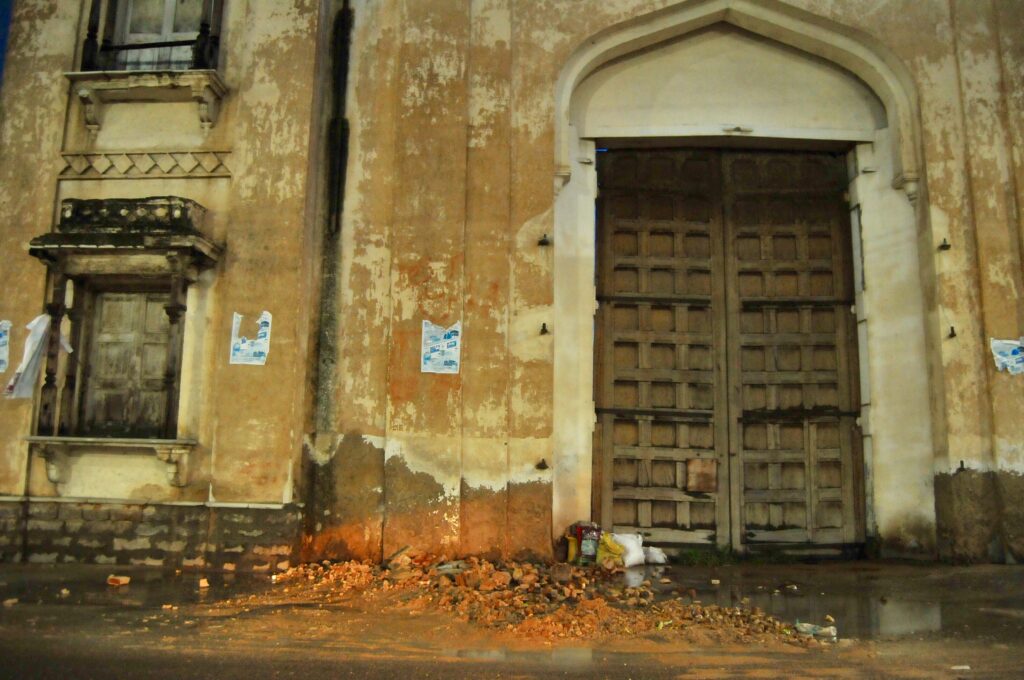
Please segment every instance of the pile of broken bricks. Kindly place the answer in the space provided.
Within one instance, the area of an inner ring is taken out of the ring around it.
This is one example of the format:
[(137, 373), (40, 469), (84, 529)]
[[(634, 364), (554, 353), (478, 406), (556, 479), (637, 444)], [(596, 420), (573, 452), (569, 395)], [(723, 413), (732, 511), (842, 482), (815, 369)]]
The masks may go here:
[(726, 643), (779, 642), (808, 647), (823, 644), (812, 636), (798, 634), (794, 627), (745, 604), (734, 608), (702, 604), (693, 590), (672, 589), (670, 579), (663, 579), (656, 590), (648, 579), (633, 588), (624, 583), (620, 568), (609, 570), (598, 566), (582, 567), (561, 563), (548, 565), (525, 562), (493, 562), (476, 557), (453, 561), (404, 548), (380, 565), (364, 562), (325, 562), (300, 565), (273, 577), (290, 598), (332, 600), (359, 598), (375, 601), (373, 606), (418, 611), (438, 610), (454, 614), (458, 619), (518, 637), (547, 640), (570, 639), (607, 640), (647, 635), (699, 643)]

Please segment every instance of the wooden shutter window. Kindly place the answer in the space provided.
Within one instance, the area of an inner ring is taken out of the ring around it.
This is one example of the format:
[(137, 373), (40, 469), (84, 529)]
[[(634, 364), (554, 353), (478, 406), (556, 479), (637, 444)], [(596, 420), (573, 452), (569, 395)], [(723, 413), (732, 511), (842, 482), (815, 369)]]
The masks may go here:
[(100, 292), (96, 294), (89, 341), (83, 403), (82, 434), (96, 436), (131, 437), (159, 437), (164, 429), (168, 392), (164, 377), (171, 337), (169, 320), (165, 308), (170, 296), (165, 293)]

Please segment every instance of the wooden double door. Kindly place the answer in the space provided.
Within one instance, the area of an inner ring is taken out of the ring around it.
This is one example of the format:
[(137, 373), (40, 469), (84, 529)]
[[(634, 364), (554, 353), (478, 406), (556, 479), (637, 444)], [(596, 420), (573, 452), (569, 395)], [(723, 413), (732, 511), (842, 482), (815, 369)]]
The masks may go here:
[(843, 546), (863, 541), (859, 436), (856, 429), (859, 404), (850, 235), (844, 156), (826, 153), (696, 149), (622, 150), (599, 153), (598, 252), (595, 398), (598, 415), (595, 450), (595, 510), (605, 528), (645, 534), (646, 542), (663, 545), (710, 544), (744, 551), (758, 545)]

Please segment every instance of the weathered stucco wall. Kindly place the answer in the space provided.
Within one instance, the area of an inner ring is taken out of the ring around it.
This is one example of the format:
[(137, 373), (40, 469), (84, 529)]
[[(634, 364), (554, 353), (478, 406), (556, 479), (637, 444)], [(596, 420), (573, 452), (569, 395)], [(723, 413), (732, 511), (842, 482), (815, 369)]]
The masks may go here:
[[(678, 3), (635, 0), (563, 2), (417, 0), (391, 3), (357, 2), (349, 112), (353, 132), (338, 332), (342, 340), (337, 430), (345, 435), (330, 464), (338, 480), (335, 504), (321, 520), (339, 540), (334, 547), (372, 556), (407, 543), (447, 551), (518, 551), (523, 545), (544, 552), (551, 535), (547, 514), (566, 499), (550, 498), (552, 475), (559, 474), (559, 451), (552, 449), (553, 339), (560, 321), (552, 316), (554, 254), (535, 243), (554, 228), (554, 90), (562, 66), (589, 37), (614, 25)], [(901, 62), (910, 72), (920, 146), (908, 152), (918, 158), (917, 231), (898, 237), (920, 253), (918, 290), (926, 312), (925, 346), (935, 474), (948, 477), (960, 464), (1014, 484), (1020, 467), (1020, 380), (992, 371), (987, 338), (1020, 336), (1021, 47), (1021, 10), (1014, 2), (794, 1), (749, 4), (805, 11)], [(466, 331), (462, 371), (459, 377), (422, 376), (418, 369), (419, 322), (424, 318), (447, 324), (462, 319)], [(929, 554), (935, 547), (932, 524), (898, 506), (880, 508), (882, 541), (894, 550)], [(963, 527), (996, 527), (1011, 545), (1020, 522), (1005, 510), (989, 510), (947, 491), (939, 480), (939, 525), (954, 527), (944, 510), (970, 518)], [(965, 541), (967, 528), (946, 535), (939, 529), (942, 554), (985, 557)], [(891, 500), (904, 483), (931, 497), (932, 481), (927, 475), (883, 480)], [(345, 498), (352, 478), (366, 481), (356, 503)], [(878, 403), (898, 405), (899, 395), (885, 393)], [(876, 411), (871, 416), (895, 424), (896, 415)], [(900, 459), (901, 451), (876, 450), (874, 455)], [(914, 431), (909, 439), (927, 442), (928, 435)], [(892, 337), (899, 329), (879, 328), (875, 332)], [(936, 250), (943, 238), (954, 246), (948, 251)], [(542, 457), (550, 470), (534, 469)], [(553, 335), (539, 335), (544, 322)]]
[[(0, 209), (5, 217), (0, 237), (5, 256), (0, 264), (0, 273), (8, 283), (0, 305), (0, 317), (12, 321), (11, 360), (13, 365), (3, 376), (6, 384), (19, 360), (24, 336), (20, 330), (44, 309), (45, 269), (26, 254), (27, 242), (34, 236), (49, 229), (55, 210), (56, 175), (62, 140), (63, 115), (68, 97), (68, 84), (62, 74), (72, 69), (80, 11), (76, 3), (37, 3), (21, 2), (14, 7), (3, 84), (0, 95)], [(0, 494), (19, 495), (23, 492), (26, 466), (26, 446), (20, 437), (29, 434), (34, 406), (30, 400), (4, 400), (0, 407)], [(38, 115), (45, 110), (51, 115)]]
[[(220, 264), (189, 289), (178, 436), (200, 441), (191, 461), (188, 487), (174, 488), (161, 478), (161, 464), (150, 455), (88, 453), (73, 457), (69, 482), (58, 488), (47, 480), (38, 457), (33, 463), (31, 495), (188, 502), (285, 504), (293, 502), (300, 472), (303, 433), (309, 428), (309, 362), (316, 289), (313, 256), (317, 231), (307, 202), (318, 21), (317, 1), (267, 2), (237, 0), (226, 4), (221, 35), (221, 76), (229, 90), (215, 127), (203, 132), (195, 103), (114, 103), (105, 105), (98, 133), (90, 135), (64, 72), (75, 71), (91, 2), (19, 2), (15, 8), (4, 86), (0, 96), (0, 204), (4, 216), (2, 278), (9, 283), (0, 303), (0, 318), (13, 321), (10, 376), (19, 361), (25, 337), (23, 326), (44, 308), (45, 267), (26, 253), (28, 240), (51, 229), (60, 198), (119, 198), (173, 195), (193, 199), (208, 209), (207, 235), (225, 248)], [(26, 436), (32, 432), (32, 400), (0, 401), (0, 495), (19, 496), (25, 491)], [(265, 367), (227, 365), (233, 311), (244, 315), (243, 332), (247, 332), (264, 308), (274, 314), (271, 351)]]
[[(900, 434), (916, 445), (912, 455), (875, 442), (872, 455), (897, 462), (873, 499), (879, 539), (894, 550), (964, 559), (1024, 558), (1024, 519), (1016, 502), (1024, 488), (1024, 382), (993, 370), (987, 338), (1016, 338), (1023, 333), (1021, 206), (1024, 194), (1024, 7), (1012, 0), (356, 0), (347, 111), (351, 132), (337, 299), (331, 317), (337, 342), (329, 432), (307, 451), (317, 471), (309, 553), (376, 557), (408, 544), (441, 552), (548, 556), (554, 532), (589, 508), (589, 462), (556, 446), (556, 403), (581, 385), (556, 383), (555, 346), (558, 333), (590, 333), (556, 316), (554, 302), (560, 243), (538, 246), (540, 236), (555, 234), (556, 83), (569, 58), (593, 36), (656, 11), (687, 6), (752, 7), (793, 14), (855, 40), (908, 70), (912, 137), (902, 141), (920, 176), (912, 208), (917, 229), (892, 238), (920, 259), (892, 280), (916, 288), (925, 314), (924, 337), (931, 453), (929, 474), (920, 430)], [(221, 74), (229, 89), (217, 126), (203, 134), (192, 104), (110, 104), (98, 135), (89, 137), (64, 72), (75, 70), (89, 3), (26, 0), (16, 3), (0, 105), (0, 211), (4, 218), (0, 279), (10, 283), (0, 301), (0, 318), (13, 321), (12, 361), (19, 359), (25, 324), (43, 309), (45, 268), (25, 253), (27, 241), (52, 227), (58, 199), (174, 194), (194, 199), (210, 209), (210, 235), (226, 247), (222, 262), (190, 290), (179, 434), (200, 440), (189, 487), (156, 491), (147, 460), (119, 466), (116, 494), (139, 500), (283, 504), (299, 499), (303, 438), (313, 431), (314, 358), (319, 286), (321, 98), (327, 71), (318, 67), (335, 2), (228, 0), (224, 17)], [(24, 493), (32, 402), (0, 401), (0, 497)], [(419, 373), (420, 323), (425, 319), (464, 326), (462, 372), (452, 377)], [(265, 308), (275, 314), (270, 359), (264, 368), (227, 365), (232, 312), (251, 321)], [(35, 495), (104, 495), (104, 461), (94, 457), (67, 490), (55, 489), (36, 464), (30, 491)], [(901, 396), (877, 363), (871, 417), (877, 427), (899, 428)], [(899, 328), (870, 326), (870, 332), (891, 342)], [(873, 279), (901, 265), (879, 257)], [(934, 495), (935, 513), (908, 510)], [(892, 502), (905, 484), (917, 501)], [(578, 304), (593, 305), (583, 280)], [(195, 171), (199, 155), (214, 171)], [(569, 410), (581, 422), (592, 414)]]

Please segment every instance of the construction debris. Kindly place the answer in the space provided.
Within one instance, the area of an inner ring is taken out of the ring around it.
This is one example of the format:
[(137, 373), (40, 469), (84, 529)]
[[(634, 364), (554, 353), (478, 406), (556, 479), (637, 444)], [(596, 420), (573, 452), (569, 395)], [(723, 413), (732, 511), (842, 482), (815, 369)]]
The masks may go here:
[(461, 620), (522, 637), (547, 639), (576, 638), (595, 640), (656, 634), (706, 642), (714, 640), (726, 642), (782, 641), (801, 646), (815, 646), (821, 643), (812, 637), (796, 635), (793, 627), (748, 605), (733, 607), (699, 604), (692, 589), (684, 592), (663, 585), (656, 591), (648, 579), (632, 586), (625, 584), (622, 569), (607, 570), (599, 566), (543, 565), (525, 562), (494, 563), (477, 557), (454, 561), (404, 549), (391, 556), (383, 566), (364, 562), (315, 563), (294, 567), (274, 578), (282, 597), (327, 603), (356, 598), (372, 600), (374, 608), (404, 608), (413, 613), (436, 610), (452, 613)]
[(110, 574), (107, 578), (107, 584), (113, 586), (120, 586), (129, 585), (131, 578), (128, 576)]

